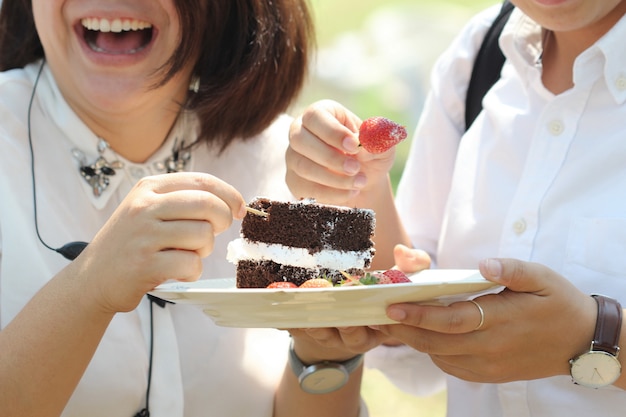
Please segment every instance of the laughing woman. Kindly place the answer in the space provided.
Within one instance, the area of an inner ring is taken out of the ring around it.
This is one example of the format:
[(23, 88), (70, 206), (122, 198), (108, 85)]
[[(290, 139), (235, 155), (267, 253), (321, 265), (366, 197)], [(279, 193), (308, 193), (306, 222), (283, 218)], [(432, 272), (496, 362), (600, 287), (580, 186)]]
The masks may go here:
[[(258, 194), (287, 199), (284, 162), (289, 118), (283, 115), (303, 84), (312, 43), (312, 25), (305, 0), (133, 0), (109, 2), (82, 0), (3, 0), (0, 18), (0, 190), (0, 416), (215, 416), (277, 415), (292, 401), (313, 401), (302, 392), (289, 388), (294, 378), (284, 371), (288, 338), (277, 331), (218, 328), (196, 307), (158, 304), (144, 295), (167, 279), (186, 281), (235, 275), (225, 256), (226, 243), (237, 236), (246, 201)], [(333, 408), (323, 415), (358, 414), (358, 381), (347, 385), (349, 409)], [(333, 404), (336, 393), (316, 397), (316, 402)], [(294, 395), (278, 395), (283, 388)], [(302, 406), (302, 415), (314, 410)]]

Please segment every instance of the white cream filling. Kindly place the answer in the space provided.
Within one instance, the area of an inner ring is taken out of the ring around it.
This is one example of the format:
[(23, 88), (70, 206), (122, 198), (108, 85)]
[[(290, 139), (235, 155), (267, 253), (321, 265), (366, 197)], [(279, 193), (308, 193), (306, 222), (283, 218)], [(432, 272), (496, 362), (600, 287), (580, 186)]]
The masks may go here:
[(150, 28), (153, 26), (148, 22), (142, 21), (135, 19), (123, 19), (117, 18), (112, 20), (101, 18), (82, 18), (81, 23), (86, 29), (95, 31), (120, 33), (123, 31), (136, 31)]
[(316, 268), (325, 268), (339, 270), (346, 270), (354, 268), (365, 269), (366, 262), (371, 260), (371, 251), (347, 251), (325, 250), (312, 254), (307, 249), (295, 248), (277, 244), (269, 244), (258, 242), (253, 243), (240, 238), (230, 242), (228, 246), (227, 260), (235, 264), (241, 260), (272, 261), (280, 264), (298, 267), (315, 269)]

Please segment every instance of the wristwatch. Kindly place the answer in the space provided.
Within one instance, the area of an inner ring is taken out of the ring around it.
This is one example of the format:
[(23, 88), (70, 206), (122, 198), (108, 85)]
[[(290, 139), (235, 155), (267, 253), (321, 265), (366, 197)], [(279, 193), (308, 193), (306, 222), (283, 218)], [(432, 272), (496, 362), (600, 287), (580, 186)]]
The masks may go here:
[(324, 361), (309, 365), (305, 365), (296, 354), (293, 348), (293, 339), (289, 349), (289, 362), (294, 373), (298, 378), (302, 390), (311, 394), (326, 394), (337, 390), (344, 386), (347, 382), (351, 373), (363, 362), (363, 355), (360, 354), (344, 362), (340, 362)]
[(622, 320), (622, 307), (617, 300), (600, 295), (591, 295), (597, 301), (598, 311), (594, 336), (590, 350), (570, 360), (570, 371), (574, 383), (591, 388), (599, 388), (613, 384), (619, 377), (621, 373), (621, 366), (618, 360), (619, 350), (619, 342)]

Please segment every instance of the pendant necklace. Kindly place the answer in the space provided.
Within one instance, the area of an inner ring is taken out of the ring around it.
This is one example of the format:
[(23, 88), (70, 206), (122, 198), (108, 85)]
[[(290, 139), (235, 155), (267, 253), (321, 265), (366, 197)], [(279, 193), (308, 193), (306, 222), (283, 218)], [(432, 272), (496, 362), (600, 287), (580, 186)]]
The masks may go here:
[[(117, 175), (116, 170), (124, 168), (124, 162), (119, 160), (109, 161), (104, 155), (107, 149), (110, 149), (109, 144), (103, 139), (99, 137), (97, 146), (98, 156), (96, 160), (92, 163), (88, 163), (86, 154), (81, 150), (77, 148), (72, 148), (72, 154), (79, 164), (79, 171), (82, 178), (91, 186), (94, 196), (99, 197), (107, 189), (110, 184), (110, 177)], [(184, 140), (179, 143), (177, 138), (173, 146), (171, 155), (162, 161), (154, 162), (153, 167), (159, 173), (171, 173), (184, 171), (187, 164), (191, 157), (191, 153), (188, 147), (184, 147)]]
[(82, 177), (92, 188), (93, 194), (98, 197), (107, 189), (110, 183), (110, 177), (116, 175), (116, 169), (123, 169), (124, 163), (118, 160), (110, 162), (103, 155), (106, 150), (109, 146), (106, 140), (99, 138), (97, 148), (99, 156), (92, 164), (87, 164), (87, 158), (84, 152), (76, 148), (72, 148), (72, 154), (79, 163), (79, 171)]

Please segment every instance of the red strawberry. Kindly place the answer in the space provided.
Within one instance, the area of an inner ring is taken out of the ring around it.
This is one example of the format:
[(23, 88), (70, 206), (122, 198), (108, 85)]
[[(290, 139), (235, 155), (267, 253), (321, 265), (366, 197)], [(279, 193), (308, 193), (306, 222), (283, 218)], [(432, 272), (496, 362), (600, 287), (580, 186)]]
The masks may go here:
[(323, 278), (314, 278), (306, 281), (299, 286), (299, 288), (318, 288), (333, 287), (333, 283), (328, 280)]
[(407, 132), (404, 126), (398, 124), (384, 117), (374, 117), (364, 120), (359, 131), (359, 140), (362, 147), (372, 154), (377, 154), (385, 152), (408, 137)]
[(269, 284), (266, 288), (273, 289), (296, 288), (297, 288), (297, 285), (291, 282), (285, 281), (277, 281)]
[(392, 269), (393, 270), (388, 270), (382, 273), (382, 277), (383, 276), (390, 280), (390, 283), (408, 283), (412, 282), (403, 272), (398, 270)]

